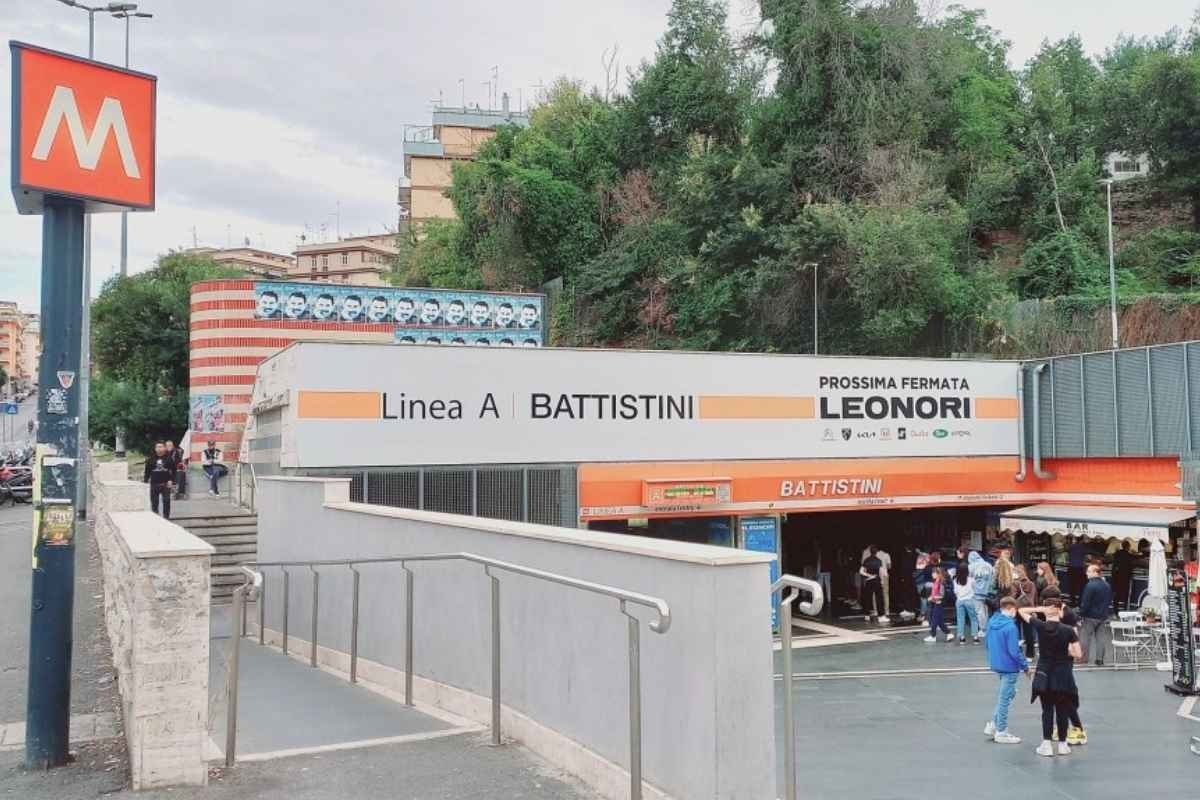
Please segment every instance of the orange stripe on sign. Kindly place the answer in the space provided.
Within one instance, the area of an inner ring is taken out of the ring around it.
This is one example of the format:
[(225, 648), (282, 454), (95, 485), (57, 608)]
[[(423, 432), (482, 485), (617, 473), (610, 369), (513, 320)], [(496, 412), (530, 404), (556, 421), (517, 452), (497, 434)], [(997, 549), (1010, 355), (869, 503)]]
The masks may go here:
[(320, 391), (300, 391), (298, 401), (298, 418), (355, 419), (377, 419), (382, 416), (381, 392), (342, 392)]
[(975, 418), (980, 419), (1016, 419), (1018, 415), (1018, 400), (1014, 398), (1000, 398), (980, 397), (975, 399)]
[(815, 400), (811, 397), (783, 396), (699, 396), (699, 418), (704, 419), (811, 419), (815, 417)]

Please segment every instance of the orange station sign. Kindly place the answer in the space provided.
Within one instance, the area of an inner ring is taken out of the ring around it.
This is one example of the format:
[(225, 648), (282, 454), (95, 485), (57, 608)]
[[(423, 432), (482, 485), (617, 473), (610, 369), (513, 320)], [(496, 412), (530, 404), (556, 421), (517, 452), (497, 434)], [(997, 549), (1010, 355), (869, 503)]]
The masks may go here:
[(45, 195), (82, 199), (87, 213), (128, 210), (153, 210), (155, 202), (156, 77), (17, 42), (11, 42), (13, 71), (12, 189), (19, 213), (40, 214)]

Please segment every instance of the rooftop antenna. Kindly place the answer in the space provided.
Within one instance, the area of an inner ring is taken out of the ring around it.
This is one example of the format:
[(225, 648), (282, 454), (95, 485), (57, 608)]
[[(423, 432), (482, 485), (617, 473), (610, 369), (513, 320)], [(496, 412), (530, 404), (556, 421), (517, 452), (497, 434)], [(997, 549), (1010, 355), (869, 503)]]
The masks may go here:
[(198, 247), (198, 237), (197, 230), (196, 226), (192, 226), (192, 230), (193, 248)]
[(458, 80), (460, 91), (461, 102), (462, 108), (464, 112), (466, 111), (465, 94), (465, 79), (461, 77)]
[(491, 87), (491, 81), (481, 82), (481, 85), (486, 86), (488, 90), (488, 100), (489, 104), (488, 106), (488, 110), (492, 110)]
[(499, 69), (497, 64), (492, 67), (492, 76), (494, 84), (493, 95), (495, 99), (499, 99)]
[(228, 249), (231, 245), (231, 225), (227, 223), (226, 229), (227, 227), (227, 236), (226, 246)]

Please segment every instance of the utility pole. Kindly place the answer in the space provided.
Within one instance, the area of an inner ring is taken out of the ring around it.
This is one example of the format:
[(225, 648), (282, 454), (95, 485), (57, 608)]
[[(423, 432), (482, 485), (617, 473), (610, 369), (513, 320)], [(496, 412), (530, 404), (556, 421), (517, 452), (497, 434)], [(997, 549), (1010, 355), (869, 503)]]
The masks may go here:
[(1112, 191), (1113, 179), (1109, 178), (1101, 181), (1106, 187), (1107, 199), (1107, 221), (1110, 291), (1111, 336), (1113, 350), (1119, 349), (1119, 333), (1116, 288), (1114, 239), (1113, 232), (1113, 218)]

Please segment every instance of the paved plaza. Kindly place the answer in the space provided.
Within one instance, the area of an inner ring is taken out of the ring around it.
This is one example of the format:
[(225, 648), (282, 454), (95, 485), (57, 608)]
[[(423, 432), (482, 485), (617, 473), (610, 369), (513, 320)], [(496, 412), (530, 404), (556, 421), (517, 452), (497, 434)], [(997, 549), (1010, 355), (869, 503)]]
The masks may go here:
[[(1040, 740), (1040, 705), (1030, 703), (1030, 682), (1023, 678), (1010, 714), (1010, 730), (1024, 740), (1018, 745), (996, 745), (981, 733), (993, 710), (997, 679), (974, 671), (985, 667), (983, 645), (924, 644), (917, 635), (902, 634), (876, 642), (794, 650), (795, 697), (799, 796), (807, 800), (858, 798), (873, 800), (915, 800), (931, 796), (965, 796), (977, 800), (1035, 797), (1092, 800), (1165, 797), (1181, 792), (1190, 796), (1200, 773), (1200, 758), (1189, 752), (1189, 737), (1200, 734), (1200, 712), (1192, 720), (1179, 715), (1181, 699), (1164, 691), (1169, 673), (1082, 669), (1076, 674), (1081, 693), (1081, 712), (1090, 740), (1067, 757), (1042, 758), (1033, 752)], [(776, 653), (777, 707), (781, 707), (780, 655)], [(864, 672), (898, 672), (863, 676)]]

